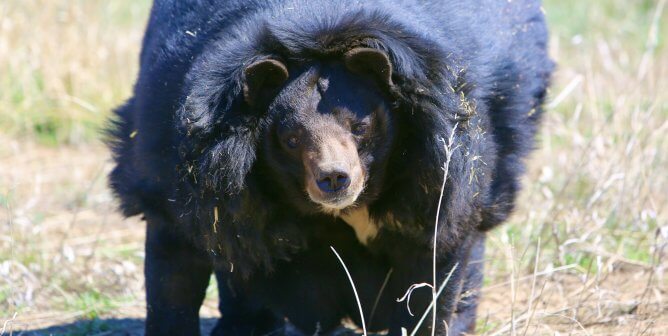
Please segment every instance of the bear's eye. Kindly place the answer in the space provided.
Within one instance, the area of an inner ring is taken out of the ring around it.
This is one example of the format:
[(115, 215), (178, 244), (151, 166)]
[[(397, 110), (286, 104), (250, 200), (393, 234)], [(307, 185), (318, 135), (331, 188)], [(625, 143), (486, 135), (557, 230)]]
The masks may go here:
[(368, 128), (368, 124), (364, 122), (360, 122), (353, 124), (351, 127), (351, 131), (354, 135), (359, 136), (363, 135), (367, 132)]
[(286, 143), (289, 148), (294, 149), (298, 147), (299, 143), (299, 139), (296, 135), (292, 135), (287, 138)]

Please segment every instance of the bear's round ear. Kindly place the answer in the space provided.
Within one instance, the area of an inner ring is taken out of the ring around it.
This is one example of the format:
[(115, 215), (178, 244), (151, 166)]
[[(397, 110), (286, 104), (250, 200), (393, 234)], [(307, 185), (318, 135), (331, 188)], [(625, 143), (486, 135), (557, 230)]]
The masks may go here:
[(243, 92), (245, 101), (252, 106), (269, 98), (287, 80), (289, 75), (286, 66), (280, 61), (272, 59), (264, 59), (251, 64), (244, 69)]
[(372, 75), (383, 84), (390, 86), (392, 86), (392, 64), (387, 54), (379, 50), (371, 48), (364, 48), (360, 47), (351, 50), (345, 53), (344, 58), (344, 62), (349, 71), (356, 73), (364, 73)]

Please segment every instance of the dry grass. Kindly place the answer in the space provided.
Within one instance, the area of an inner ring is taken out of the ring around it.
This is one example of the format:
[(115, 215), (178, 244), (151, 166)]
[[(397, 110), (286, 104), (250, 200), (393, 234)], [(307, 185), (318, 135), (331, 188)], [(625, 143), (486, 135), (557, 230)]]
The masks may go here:
[[(552, 52), (559, 65), (540, 148), (533, 156), (518, 210), (508, 225), (491, 234), (487, 258), (488, 278), (491, 282), (506, 281), (507, 286), (491, 285), (484, 290), (485, 300), (481, 310), (483, 329), (489, 334), (607, 334), (639, 335), (668, 333), (666, 280), (663, 276), (668, 238), (668, 166), (666, 133), (668, 128), (668, 57), (665, 41), (668, 30), (666, 1), (547, 2), (546, 8), (553, 27)], [(569, 266), (567, 271), (552, 271), (561, 266)], [(547, 274), (535, 278), (530, 274)]]
[(149, 5), (148, 1), (56, 0), (9, 0), (0, 2), (0, 108), (0, 128), (4, 133), (36, 136), (43, 142), (53, 144), (66, 142), (75, 143), (95, 138), (98, 127), (108, 115), (109, 110), (129, 95), (137, 68), (138, 50)]
[[(545, 6), (552, 28), (552, 54), (560, 64), (539, 149), (533, 155), (518, 210), (508, 224), (490, 234), (486, 261), (487, 273), (478, 331), (486, 335), (659, 335), (668, 334), (668, 285), (664, 273), (668, 240), (668, 45), (668, 10), (666, 0), (642, 0), (569, 1), (547, 0)], [(114, 334), (114, 330), (135, 327), (103, 320), (108, 317), (143, 316), (143, 224), (137, 220), (122, 220), (116, 212), (103, 178), (110, 166), (107, 152), (94, 135), (111, 108), (128, 96), (136, 70), (136, 57), (148, 6), (147, 1), (52, 0), (8, 0), (0, 2), (0, 147), (0, 335), (5, 331), (37, 327), (85, 318), (91, 321), (64, 329), (67, 334)], [(203, 312), (211, 317), (215, 307), (215, 289), (211, 290)]]

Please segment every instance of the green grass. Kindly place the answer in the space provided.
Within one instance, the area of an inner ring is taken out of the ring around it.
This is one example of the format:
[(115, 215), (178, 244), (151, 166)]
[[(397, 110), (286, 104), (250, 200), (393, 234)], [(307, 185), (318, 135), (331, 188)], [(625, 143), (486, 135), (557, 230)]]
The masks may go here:
[(82, 321), (76, 324), (74, 328), (65, 333), (62, 334), (62, 336), (85, 336), (90, 335), (107, 334), (115, 329), (106, 322), (95, 318), (93, 318), (88, 320)]
[(113, 310), (118, 307), (118, 302), (112, 298), (96, 290), (89, 290), (75, 295), (64, 301), (63, 308), (67, 311), (79, 311), (83, 312), (83, 317), (87, 319), (95, 319), (101, 316), (100, 315)]
[(579, 35), (586, 39), (592, 39), (605, 34), (613, 33), (629, 43), (629, 47), (636, 48), (644, 47), (651, 21), (646, 19), (653, 14), (658, 2), (654, 0), (613, 1), (571, 1), (545, 0), (544, 3), (552, 34), (564, 38), (570, 39), (575, 36)]

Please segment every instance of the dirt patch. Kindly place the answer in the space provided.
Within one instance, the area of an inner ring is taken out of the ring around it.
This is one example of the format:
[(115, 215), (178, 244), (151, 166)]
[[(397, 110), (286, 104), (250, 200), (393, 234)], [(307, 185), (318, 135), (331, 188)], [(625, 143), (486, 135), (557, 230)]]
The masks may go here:
[(599, 274), (583, 274), (572, 270), (554, 272), (547, 276), (534, 276), (530, 274), (504, 282), (487, 285), (483, 290), (483, 299), (479, 311), (479, 331), (487, 335), (511, 334), (542, 335), (566, 334), (571, 335), (663, 335), (668, 333), (668, 307), (665, 297), (667, 293), (665, 283), (661, 285), (652, 271), (638, 268)]

